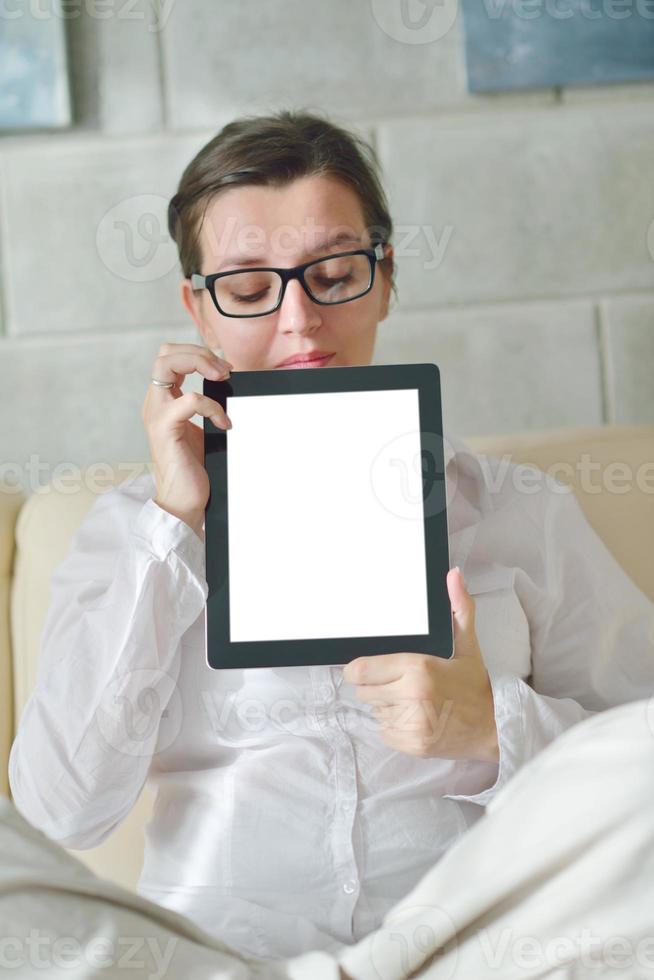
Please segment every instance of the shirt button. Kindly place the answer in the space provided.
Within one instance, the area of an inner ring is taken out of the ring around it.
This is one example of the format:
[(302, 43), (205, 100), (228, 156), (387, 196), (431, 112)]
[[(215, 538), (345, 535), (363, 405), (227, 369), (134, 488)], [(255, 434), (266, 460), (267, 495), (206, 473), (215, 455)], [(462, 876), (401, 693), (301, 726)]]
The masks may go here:
[(318, 694), (322, 702), (328, 702), (332, 699), (333, 691), (331, 686), (327, 684), (321, 684), (318, 688)]
[(343, 888), (344, 892), (348, 894), (352, 894), (356, 889), (356, 880), (351, 879), (343, 884)]

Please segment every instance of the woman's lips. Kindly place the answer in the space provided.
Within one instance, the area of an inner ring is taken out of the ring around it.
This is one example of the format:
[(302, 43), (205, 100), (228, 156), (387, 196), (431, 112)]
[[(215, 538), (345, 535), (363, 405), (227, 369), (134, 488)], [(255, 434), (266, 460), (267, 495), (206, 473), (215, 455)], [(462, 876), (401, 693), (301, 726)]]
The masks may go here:
[(331, 354), (320, 358), (316, 358), (311, 360), (299, 361), (289, 364), (280, 365), (279, 369), (296, 369), (317, 368), (325, 366), (335, 355)]

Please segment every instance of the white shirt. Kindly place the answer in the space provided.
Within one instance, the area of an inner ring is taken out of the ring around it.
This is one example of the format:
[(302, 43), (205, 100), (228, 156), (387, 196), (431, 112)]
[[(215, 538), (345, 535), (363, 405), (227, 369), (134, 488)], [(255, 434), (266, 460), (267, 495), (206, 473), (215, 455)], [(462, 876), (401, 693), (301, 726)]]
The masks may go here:
[(68, 552), (51, 578), (51, 601), (42, 636), (36, 685), (23, 712), (9, 762), (10, 787), (19, 812), (53, 839), (70, 848), (90, 848), (101, 842), (131, 810), (147, 778), (158, 794), (146, 831), (145, 856), (138, 892), (184, 914), (243, 953), (275, 958), (321, 948), (333, 953), (379, 927), (384, 915), (482, 814), (484, 806), (525, 762), (568, 727), (595, 711), (654, 692), (654, 606), (624, 572), (586, 520), (573, 492), (539, 470), (473, 454), (458, 438), (445, 438), (450, 566), (459, 565), (475, 602), (477, 636), (492, 683), (500, 749), (500, 764), (414, 757), (383, 744), (372, 712), (334, 665), (214, 670), (205, 664), (204, 607), (207, 594), (204, 543), (190, 527), (155, 504), (156, 485), (150, 472), (100, 495), (75, 533)]

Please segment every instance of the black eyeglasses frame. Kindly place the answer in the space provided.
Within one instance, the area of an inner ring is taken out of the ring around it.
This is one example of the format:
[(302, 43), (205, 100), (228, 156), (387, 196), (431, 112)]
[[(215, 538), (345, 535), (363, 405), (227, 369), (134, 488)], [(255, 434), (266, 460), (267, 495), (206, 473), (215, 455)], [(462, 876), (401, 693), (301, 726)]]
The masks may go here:
[[(291, 268), (259, 267), (232, 270), (206, 275), (192, 273), (190, 277), (192, 290), (207, 288), (215, 307), (221, 315), (236, 318), (250, 318), (270, 315), (278, 310), (282, 304), (288, 282), (295, 278), (299, 280), (307, 296), (318, 305), (331, 306), (343, 304), (360, 298), (370, 292), (374, 284), (376, 263), (385, 257), (384, 246), (388, 243), (381, 241), (371, 247), (336, 253), (332, 253)], [(365, 290), (349, 298), (332, 302), (324, 302), (313, 296), (304, 278), (305, 272), (309, 267), (318, 264), (330, 258), (345, 257), (364, 253), (368, 257), (370, 265), (370, 280)], [(281, 279), (280, 293), (276, 305), (264, 313), (245, 313), (241, 314), (225, 312), (220, 306), (215, 294), (215, 282), (223, 277), (240, 273), (260, 272), (258, 271), (268, 271), (277, 273)]]

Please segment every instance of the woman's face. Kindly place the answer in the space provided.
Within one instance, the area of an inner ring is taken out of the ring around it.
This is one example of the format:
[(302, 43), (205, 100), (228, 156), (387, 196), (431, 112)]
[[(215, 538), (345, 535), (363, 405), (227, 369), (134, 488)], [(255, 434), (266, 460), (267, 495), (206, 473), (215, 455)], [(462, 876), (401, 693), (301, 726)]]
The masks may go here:
[[(287, 268), (333, 253), (371, 246), (358, 196), (348, 186), (331, 177), (302, 177), (282, 187), (247, 185), (220, 192), (208, 209), (201, 229), (202, 275), (243, 268), (251, 265)], [(233, 364), (235, 370), (272, 370), (292, 356), (316, 350), (334, 353), (326, 366), (366, 365), (372, 361), (377, 325), (388, 313), (390, 279), (377, 265), (372, 291), (357, 299), (333, 306), (318, 305), (310, 299), (297, 279), (289, 281), (281, 307), (273, 313), (257, 317), (239, 319), (221, 315), (215, 307), (207, 289), (192, 291), (189, 278), (181, 282), (181, 296), (208, 347), (213, 350), (223, 349), (225, 359)], [(392, 246), (386, 246), (386, 255), (392, 256)]]

